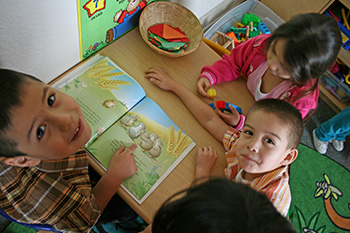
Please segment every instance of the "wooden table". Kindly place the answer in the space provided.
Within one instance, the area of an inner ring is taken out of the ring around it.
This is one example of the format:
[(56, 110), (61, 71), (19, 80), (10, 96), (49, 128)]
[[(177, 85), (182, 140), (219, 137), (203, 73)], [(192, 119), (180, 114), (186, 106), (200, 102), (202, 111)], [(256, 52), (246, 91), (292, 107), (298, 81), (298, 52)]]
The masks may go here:
[[(151, 223), (154, 215), (163, 202), (174, 193), (186, 188), (190, 186), (194, 180), (195, 166), (198, 148), (202, 146), (209, 145), (215, 147), (219, 155), (212, 174), (218, 176), (223, 176), (223, 170), (226, 166), (226, 161), (224, 155), (224, 149), (221, 142), (219, 142), (200, 125), (183, 104), (173, 93), (164, 91), (155, 86), (144, 78), (144, 71), (151, 67), (158, 66), (166, 69), (170, 75), (195, 93), (196, 93), (196, 82), (202, 67), (206, 65), (211, 65), (221, 57), (203, 42), (197, 50), (189, 55), (177, 58), (171, 58), (162, 56), (153, 50), (144, 42), (139, 33), (139, 29), (135, 28), (100, 51), (99, 54), (107, 56), (111, 59), (126, 72), (139, 82), (146, 92), (146, 95), (154, 100), (168, 115), (175, 123), (195, 141), (197, 145), (145, 201), (140, 205), (131, 198), (121, 187), (118, 192), (121, 197), (147, 222)], [(215, 100), (223, 100), (232, 103), (241, 107), (245, 114), (254, 101), (246, 86), (246, 82), (242, 77), (237, 80), (230, 83), (223, 83), (215, 86), (218, 95)], [(91, 159), (92, 166), (101, 174), (105, 172)]]

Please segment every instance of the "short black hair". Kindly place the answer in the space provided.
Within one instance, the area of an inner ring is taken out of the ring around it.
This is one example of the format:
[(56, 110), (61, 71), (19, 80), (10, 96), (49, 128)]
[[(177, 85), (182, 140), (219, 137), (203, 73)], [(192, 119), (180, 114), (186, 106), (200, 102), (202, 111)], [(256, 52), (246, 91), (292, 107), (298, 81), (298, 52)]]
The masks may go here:
[(13, 139), (8, 136), (7, 132), (10, 128), (13, 123), (11, 120), (12, 116), (11, 111), (16, 107), (18, 107), (22, 105), (21, 98), (23, 85), (29, 81), (27, 80), (32, 80), (36, 81), (41, 82), (40, 80), (30, 75), (25, 74), (11, 70), (7, 69), (0, 69), (0, 84), (1, 88), (0, 97), (0, 156), (5, 157), (11, 157), (20, 156), (25, 154), (17, 149), (18, 143)]
[(288, 102), (280, 99), (266, 98), (267, 99), (262, 99), (254, 103), (248, 112), (247, 116), (248, 118), (250, 113), (257, 110), (261, 110), (265, 112), (275, 114), (279, 118), (281, 122), (285, 123), (289, 128), (289, 141), (288, 146), (292, 148), (297, 148), (300, 142), (301, 137), (303, 132), (303, 128), (304, 126), (302, 116), (299, 110), (295, 106)]
[[(232, 233), (277, 233), (281, 232), (292, 233), (296, 232), (290, 222), (280, 214), (266, 196), (265, 194), (259, 192), (244, 184), (233, 182), (224, 178), (215, 178), (180, 192), (169, 198), (160, 208), (157, 212), (154, 218), (152, 228), (152, 233), (215, 233), (219, 232)], [(181, 195), (185, 195), (180, 198), (176, 198)]]

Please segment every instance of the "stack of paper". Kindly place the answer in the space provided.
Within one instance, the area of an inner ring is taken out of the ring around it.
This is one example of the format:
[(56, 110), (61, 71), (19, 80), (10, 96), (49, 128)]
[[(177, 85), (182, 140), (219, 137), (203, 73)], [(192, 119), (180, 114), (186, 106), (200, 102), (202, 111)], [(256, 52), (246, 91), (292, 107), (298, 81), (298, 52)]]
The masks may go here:
[(164, 50), (167, 51), (175, 53), (183, 53), (185, 48), (187, 47), (189, 40), (185, 34), (181, 29), (174, 27), (164, 23), (165, 24), (159, 24), (151, 26), (148, 30), (149, 34), (149, 36), (148, 40), (153, 44), (159, 48)]

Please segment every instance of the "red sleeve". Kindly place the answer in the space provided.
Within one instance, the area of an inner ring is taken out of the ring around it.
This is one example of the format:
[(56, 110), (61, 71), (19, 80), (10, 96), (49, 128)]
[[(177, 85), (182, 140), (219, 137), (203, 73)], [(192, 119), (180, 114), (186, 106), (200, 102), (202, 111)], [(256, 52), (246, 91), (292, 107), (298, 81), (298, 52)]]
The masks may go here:
[(142, 0), (140, 4), (139, 5), (140, 9), (144, 8), (147, 4), (148, 3), (144, 0)]
[(120, 23), (118, 24), (123, 23), (125, 17), (128, 12), (125, 10), (123, 11), (122, 12), (122, 13), (117, 21), (117, 23)]

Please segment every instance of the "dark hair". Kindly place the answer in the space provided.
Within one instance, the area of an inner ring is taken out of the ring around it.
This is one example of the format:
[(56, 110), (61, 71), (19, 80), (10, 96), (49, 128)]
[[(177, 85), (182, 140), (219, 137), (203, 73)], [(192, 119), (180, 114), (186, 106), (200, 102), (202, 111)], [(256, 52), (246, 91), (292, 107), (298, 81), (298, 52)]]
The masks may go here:
[(41, 81), (32, 76), (17, 72), (12, 70), (4, 69), (0, 69), (0, 84), (1, 88), (0, 97), (0, 156), (5, 157), (14, 157), (26, 154), (17, 150), (17, 142), (13, 139), (8, 136), (7, 132), (13, 123), (11, 120), (11, 111), (13, 108), (21, 106), (21, 95), (23, 86), (29, 79), (41, 82)]
[(280, 99), (266, 98), (268, 99), (262, 99), (254, 103), (248, 112), (247, 116), (248, 118), (250, 113), (257, 110), (261, 110), (268, 113), (272, 113), (276, 115), (279, 119), (289, 127), (289, 141), (288, 146), (292, 148), (296, 148), (299, 144), (303, 131), (303, 121), (302, 116), (299, 110), (295, 106), (288, 102)]
[(311, 85), (311, 88), (304, 93), (292, 98), (292, 102), (293, 102), (313, 91), (317, 88), (319, 78), (326, 70), (335, 61), (341, 46), (341, 36), (339, 28), (335, 19), (329, 16), (315, 13), (308, 13), (295, 16), (289, 21), (278, 27), (272, 34), (267, 43), (266, 48), (267, 50), (276, 41), (279, 39), (285, 39), (287, 42), (284, 54), (284, 60), (290, 74), (292, 75), (294, 83), (299, 86), (304, 86), (307, 82), (311, 82), (312, 79), (317, 79), (314, 85)]
[[(277, 233), (281, 232), (292, 233), (296, 232), (288, 220), (280, 214), (269, 200), (264, 194), (254, 190), (249, 186), (238, 183), (222, 178), (216, 178), (208, 181), (180, 192), (169, 198), (160, 208), (157, 212), (154, 218), (152, 228), (152, 233), (215, 233), (219, 232), (232, 233), (257, 233)], [(179, 199), (173, 200), (173, 198), (183, 194), (186, 195)]]

